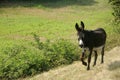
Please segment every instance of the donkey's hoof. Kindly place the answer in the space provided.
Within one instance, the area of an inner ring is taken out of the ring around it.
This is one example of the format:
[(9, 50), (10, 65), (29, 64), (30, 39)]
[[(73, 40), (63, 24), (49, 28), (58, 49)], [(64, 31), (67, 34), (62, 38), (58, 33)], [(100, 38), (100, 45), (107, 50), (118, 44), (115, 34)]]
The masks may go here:
[(95, 65), (97, 64), (93, 64), (93, 68)]
[(88, 70), (90, 70), (89, 66), (87, 69)]
[(105, 63), (103, 62), (105, 61), (101, 61), (101, 64)]
[(86, 66), (87, 66), (87, 63), (85, 62), (81, 63)]
[(90, 70), (90, 67), (88, 65), (87, 70)]

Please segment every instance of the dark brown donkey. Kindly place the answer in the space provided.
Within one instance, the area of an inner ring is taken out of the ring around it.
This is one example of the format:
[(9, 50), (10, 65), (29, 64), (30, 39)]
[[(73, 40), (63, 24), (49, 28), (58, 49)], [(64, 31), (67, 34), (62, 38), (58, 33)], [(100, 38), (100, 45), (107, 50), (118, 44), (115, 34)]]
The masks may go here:
[[(92, 52), (94, 51), (95, 55), (95, 58), (93, 66), (97, 65), (96, 64), (97, 56), (98, 56), (97, 51), (99, 49), (101, 49), (101, 56), (102, 54), (101, 63), (105, 62), (104, 61), (103, 59), (104, 57), (104, 51), (106, 40), (106, 33), (104, 29), (100, 28), (99, 28), (95, 30), (85, 30), (84, 28), (84, 24), (81, 20), (81, 26), (80, 28), (77, 22), (75, 25), (75, 27), (77, 31), (78, 37), (78, 41), (79, 45), (82, 49), (82, 55), (81, 60), (83, 65), (87, 66), (87, 70), (90, 70), (90, 65)], [(84, 58), (86, 50), (89, 50), (90, 54), (89, 52), (88, 59), (88, 65), (84, 60)]]

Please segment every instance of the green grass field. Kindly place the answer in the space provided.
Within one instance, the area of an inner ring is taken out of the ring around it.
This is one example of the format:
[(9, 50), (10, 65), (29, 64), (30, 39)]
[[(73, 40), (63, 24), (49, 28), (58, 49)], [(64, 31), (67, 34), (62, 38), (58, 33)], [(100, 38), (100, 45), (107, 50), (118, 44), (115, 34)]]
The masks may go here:
[[(28, 44), (29, 46), (29, 42), (31, 42), (33, 37), (31, 33), (35, 33), (39, 35), (42, 40), (48, 39), (53, 40), (54, 40), (62, 38), (73, 40), (72, 41), (77, 43), (76, 40), (76, 32), (74, 26), (76, 22), (84, 21), (86, 29), (94, 29), (100, 27), (106, 28), (105, 29), (108, 35), (108, 41), (107, 39), (108, 44), (107, 48), (117, 46), (117, 45), (119, 41), (118, 37), (119, 35), (113, 32), (113, 26), (111, 23), (113, 18), (111, 14), (112, 11), (110, 6), (108, 3), (108, 1), (100, 0), (96, 0), (94, 1), (90, 0), (82, 1), (81, 4), (79, 0), (76, 0), (79, 2), (65, 1), (67, 2), (61, 1), (59, 1), (55, 3), (49, 2), (40, 4), (30, 3), (17, 3), (1, 4), (2, 7), (0, 9), (0, 33), (1, 31), (0, 38), (0, 45), (3, 49), (4, 46), (7, 46), (13, 44)], [(117, 44), (116, 43), (114, 45), (113, 41), (116, 40)]]
[(119, 46), (120, 44), (120, 35), (117, 33), (115, 31), (112, 24), (113, 17), (112, 14), (112, 10), (110, 5), (107, 0), (82, 0), (84, 1), (78, 0), (73, 0), (75, 1), (69, 0), (62, 0), (54, 2), (47, 1), (49, 2), (26, 2), (22, 2), (0, 3), (0, 54), (3, 55), (5, 54), (2, 51), (8, 47), (12, 47), (13, 45), (17, 45), (24, 46), (28, 48), (32, 47), (31, 46), (31, 43), (34, 42), (33, 34), (37, 34), (39, 36), (40, 40), (44, 42), (44, 41), (48, 39), (54, 42), (55, 41), (59, 39), (65, 39), (70, 40), (73, 44), (77, 45), (77, 37), (75, 28), (75, 24), (76, 22), (80, 23), (80, 21), (83, 21), (85, 24), (85, 28), (88, 29), (95, 29), (99, 27), (101, 27), (105, 29), (107, 33), (107, 41), (106, 50), (109, 50), (116, 46)]
[[(51, 2), (40, 4), (35, 5), (35, 3), (32, 4), (28, 3), (17, 3), (5, 5), (6, 4), (1, 4), (2, 6), (0, 9), (0, 33), (1, 31), (0, 38), (0, 44), (2, 48), (9, 45), (16, 44), (27, 44), (32, 41), (33, 35), (32, 37), (32, 33), (35, 33), (39, 35), (42, 40), (48, 39), (53, 40), (55, 40), (61, 38), (69, 39), (73, 41), (74, 42), (76, 42), (76, 33), (75, 28), (74, 26), (76, 22), (84, 21), (86, 29), (94, 29), (100, 27), (101, 27), (105, 28), (106, 32), (107, 32), (108, 36), (107, 42), (108, 44), (107, 48), (112, 47), (113, 47), (118, 44), (119, 44), (118, 34), (114, 33), (113, 29), (113, 25), (111, 23), (113, 18), (111, 14), (112, 11), (110, 6), (107, 1), (101, 0), (90, 1), (91, 3), (90, 2), (89, 4), (89, 0), (83, 1), (79, 5), (80, 1), (78, 0), (78, 2), (74, 2), (74, 0), (72, 5), (72, 1), (66, 1), (66, 3), (62, 1), (59, 1), (55, 3), (49, 3)], [(114, 43), (115, 39), (117, 43), (114, 44)], [(112, 36), (115, 35), (117, 36)]]

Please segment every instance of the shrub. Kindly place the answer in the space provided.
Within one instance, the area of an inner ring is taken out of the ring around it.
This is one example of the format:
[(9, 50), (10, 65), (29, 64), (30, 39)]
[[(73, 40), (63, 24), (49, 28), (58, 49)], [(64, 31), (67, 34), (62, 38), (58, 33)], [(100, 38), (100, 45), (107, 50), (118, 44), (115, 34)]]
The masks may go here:
[(113, 13), (112, 13), (114, 17), (114, 22), (118, 24), (120, 23), (120, 0), (109, 0), (109, 1), (111, 4), (113, 9)]
[[(38, 48), (39, 49), (43, 51), (45, 56), (49, 59), (52, 67), (57, 66), (63, 64), (69, 64), (73, 62), (74, 61), (79, 59), (79, 55), (78, 52), (79, 54), (78, 50), (79, 51), (78, 47), (69, 41), (67, 40), (61, 39), (56, 41), (52, 43), (52, 42), (49, 41), (51, 40), (48, 40), (44, 43), (40, 42), (40, 40), (38, 40), (38, 36), (36, 35), (35, 34), (34, 38), (36, 42), (36, 45)], [(39, 47), (42, 47), (42, 49), (40, 48)]]
[(79, 60), (79, 55), (81, 55), (77, 53), (79, 53), (78, 47), (69, 41), (67, 40), (63, 40), (63, 39), (51, 42), (48, 40), (42, 43), (37, 35), (34, 35), (35, 42), (32, 43), (32, 46), (27, 47), (18, 45), (14, 45), (13, 47), (8, 47), (4, 49), (3, 48), (3, 54), (0, 59), (0, 79), (5, 79), (11, 80), (16, 79), (20, 77), (25, 77), (29, 75), (33, 75), (37, 73), (40, 73), (44, 71), (48, 71), (50, 69), (58, 66), (61, 65), (65, 64), (69, 64), (76, 60)]
[(19, 46), (15, 46), (11, 48), (6, 48), (3, 52), (7, 55), (4, 57), (2, 57), (0, 66), (0, 78), (5, 79), (15, 79), (19, 77), (24, 77), (28, 75), (33, 75), (39, 72), (45, 71), (49, 69), (49, 62), (47, 58), (46, 60), (46, 58), (42, 53), (42, 52), (33, 48), (28, 48), (24, 49), (24, 47)]

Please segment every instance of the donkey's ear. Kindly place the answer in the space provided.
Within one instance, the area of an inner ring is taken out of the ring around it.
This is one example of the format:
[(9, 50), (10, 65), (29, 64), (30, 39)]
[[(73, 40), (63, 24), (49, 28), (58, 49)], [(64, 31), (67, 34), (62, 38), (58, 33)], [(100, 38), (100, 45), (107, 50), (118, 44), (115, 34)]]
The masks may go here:
[(84, 31), (84, 24), (82, 20), (81, 22), (81, 26)]
[(76, 23), (75, 26), (76, 30), (79, 31), (80, 31), (80, 29), (78, 23)]

